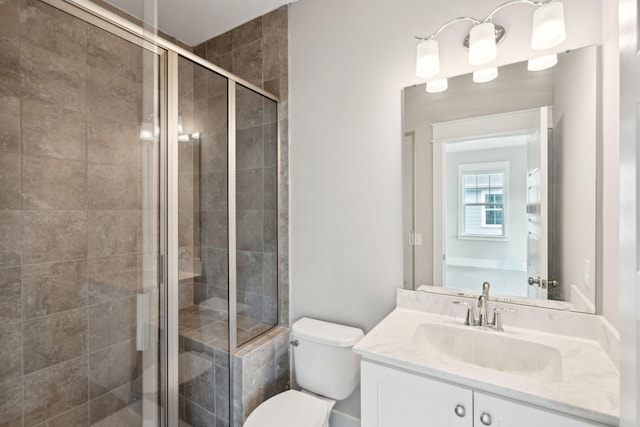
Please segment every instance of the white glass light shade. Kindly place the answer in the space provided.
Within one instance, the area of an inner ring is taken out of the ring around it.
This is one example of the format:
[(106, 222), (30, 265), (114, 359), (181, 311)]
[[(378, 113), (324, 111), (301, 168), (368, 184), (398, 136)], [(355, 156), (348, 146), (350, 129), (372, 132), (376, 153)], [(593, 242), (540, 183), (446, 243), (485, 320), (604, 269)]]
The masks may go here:
[(557, 1), (541, 6), (533, 13), (533, 19), (531, 47), (535, 50), (545, 50), (557, 46), (566, 39), (566, 35), (563, 4)]
[(431, 93), (439, 93), (444, 91), (448, 89), (448, 82), (446, 78), (442, 79), (434, 80), (426, 83), (426, 92)]
[(429, 40), (424, 40), (419, 43), (417, 47), (416, 72), (417, 77), (426, 78), (435, 76), (440, 71), (439, 50), (439, 45), (437, 40), (431, 39)]
[(491, 81), (498, 77), (498, 67), (493, 67), (473, 72), (473, 81), (476, 83), (483, 83)]
[(539, 71), (547, 69), (552, 67), (557, 64), (557, 54), (550, 54), (552, 55), (547, 55), (535, 58), (528, 59), (528, 71)]
[(469, 63), (473, 65), (480, 65), (488, 63), (496, 58), (495, 25), (490, 22), (486, 22), (477, 25), (472, 28), (470, 32), (469, 43)]

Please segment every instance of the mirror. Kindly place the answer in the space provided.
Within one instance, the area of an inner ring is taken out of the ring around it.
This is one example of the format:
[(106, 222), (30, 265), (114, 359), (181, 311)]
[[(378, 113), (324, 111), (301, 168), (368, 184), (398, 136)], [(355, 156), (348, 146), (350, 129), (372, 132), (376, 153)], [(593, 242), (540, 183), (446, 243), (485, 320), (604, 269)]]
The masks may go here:
[(482, 84), (473, 83), (471, 74), (450, 78), (448, 91), (435, 94), (427, 93), (423, 84), (403, 89), (403, 151), (405, 287), (435, 292), (480, 294), (483, 281), (491, 282), (491, 295), (519, 303), (595, 313), (601, 251), (597, 248), (599, 200), (596, 175), (601, 169), (601, 149), (599, 101), (599, 47), (591, 46), (559, 54), (557, 66), (543, 71), (528, 72), (526, 62), (500, 67), (498, 79)]

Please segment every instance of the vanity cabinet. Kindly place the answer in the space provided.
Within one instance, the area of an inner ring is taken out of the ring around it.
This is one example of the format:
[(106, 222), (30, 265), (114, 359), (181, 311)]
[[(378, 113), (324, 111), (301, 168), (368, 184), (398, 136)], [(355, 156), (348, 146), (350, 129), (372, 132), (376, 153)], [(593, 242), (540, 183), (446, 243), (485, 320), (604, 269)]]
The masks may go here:
[(467, 387), (449, 383), (399, 369), (385, 366), (362, 360), (361, 374), (362, 427), (482, 427), (486, 426), (507, 427), (591, 427), (604, 426), (547, 410), (480, 392)]
[(394, 369), (363, 361), (361, 365), (361, 398), (362, 402), (361, 417), (361, 427), (423, 427), (427, 426), (442, 427), (473, 427), (473, 393), (472, 389), (435, 380), (398, 369)]

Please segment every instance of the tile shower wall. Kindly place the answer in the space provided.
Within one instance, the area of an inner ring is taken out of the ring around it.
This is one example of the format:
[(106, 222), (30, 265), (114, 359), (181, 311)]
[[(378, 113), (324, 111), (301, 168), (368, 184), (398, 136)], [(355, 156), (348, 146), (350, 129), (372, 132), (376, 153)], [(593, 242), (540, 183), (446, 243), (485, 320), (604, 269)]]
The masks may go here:
[(0, 426), (64, 425), (95, 425), (140, 398), (139, 375), (141, 359), (136, 349), (136, 296), (143, 288), (143, 238), (142, 163), (138, 127), (142, 118), (142, 49), (58, 11), (36, 0), (0, 0)]

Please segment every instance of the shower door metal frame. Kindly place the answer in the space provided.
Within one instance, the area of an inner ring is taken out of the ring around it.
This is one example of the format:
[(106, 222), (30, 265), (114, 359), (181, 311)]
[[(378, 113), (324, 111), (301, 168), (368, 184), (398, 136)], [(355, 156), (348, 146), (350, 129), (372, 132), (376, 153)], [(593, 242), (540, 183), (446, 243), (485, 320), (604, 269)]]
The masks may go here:
[[(166, 258), (164, 264), (167, 274), (164, 288), (167, 302), (164, 312), (165, 333), (163, 335), (167, 343), (165, 347), (166, 355), (164, 366), (166, 370), (166, 383), (162, 383), (166, 403), (165, 408), (168, 426), (177, 426), (179, 418), (179, 322), (179, 318), (178, 248), (179, 244), (178, 235), (178, 173), (179, 169), (178, 156), (178, 55), (170, 50), (167, 55), (167, 106), (166, 110), (167, 122), (166, 173), (166, 187), (164, 211), (166, 212), (166, 223), (163, 224), (166, 231)], [(176, 208), (170, 210), (171, 205)], [(169, 305), (170, 300), (175, 303)]]
[[(281, 160), (280, 98), (245, 80), (158, 36), (156, 31), (147, 29), (134, 24), (122, 17), (87, 0), (39, 0), (45, 3), (159, 55), (160, 61), (159, 77), (160, 139), (160, 232), (159, 287), (163, 334), (160, 339), (167, 344), (161, 347), (161, 426), (178, 426), (179, 361), (178, 308), (178, 171), (178, 60), (180, 56), (226, 78), (228, 82), (228, 212), (229, 278), (229, 426), (235, 425), (233, 399), (235, 354), (237, 350), (237, 334), (236, 220), (236, 88), (238, 84), (276, 103), (276, 176), (277, 213), (281, 211), (280, 191), (281, 185)], [(280, 267), (278, 261), (276, 266), (277, 282), (277, 301), (280, 301)], [(277, 242), (276, 261), (280, 254), (278, 238)], [(278, 321), (275, 326), (280, 325), (280, 315), (278, 302)], [(278, 214), (278, 231), (281, 220)]]

